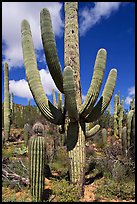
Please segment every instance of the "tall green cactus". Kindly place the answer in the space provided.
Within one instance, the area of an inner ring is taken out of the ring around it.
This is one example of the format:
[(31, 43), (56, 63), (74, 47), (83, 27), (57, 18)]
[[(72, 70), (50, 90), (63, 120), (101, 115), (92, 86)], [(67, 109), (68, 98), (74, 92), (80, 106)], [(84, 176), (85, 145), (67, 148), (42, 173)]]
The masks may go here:
[(118, 131), (117, 127), (118, 129), (117, 120), (117, 116), (118, 118), (117, 113), (117, 107), (118, 101), (118, 97), (116, 94), (114, 97), (114, 137), (116, 138), (118, 134)]
[(34, 201), (38, 202), (42, 201), (43, 197), (44, 185), (44, 160), (45, 152), (44, 141), (44, 137), (38, 136), (40, 137), (34, 136), (32, 136), (29, 141), (29, 153), (30, 175), (30, 177), (31, 193), (33, 200)]
[(127, 156), (127, 127), (123, 127), (122, 130), (122, 147), (123, 155), (126, 156)]
[(8, 63), (5, 63), (4, 66), (4, 133), (5, 141), (7, 141), (9, 137), (10, 131), (10, 120), (11, 116), (10, 105), (10, 101), (9, 86), (9, 76)]
[(80, 81), (80, 71), (79, 48), (78, 25), (78, 2), (65, 2), (65, 22), (64, 45), (64, 74), (62, 75), (61, 69), (56, 50), (55, 38), (53, 32), (51, 19), (49, 11), (45, 8), (40, 12), (41, 33), (47, 64), (52, 77), (59, 91), (64, 94), (64, 112), (59, 108), (57, 108), (50, 103), (45, 94), (41, 84), (34, 50), (30, 27), (29, 23), (25, 20), (23, 20), (21, 26), (23, 55), (27, 78), (31, 92), (40, 110), (50, 122), (59, 125), (64, 125), (64, 113), (68, 113), (67, 140), (67, 147), (69, 159), (69, 169), (71, 182), (78, 185), (81, 194), (83, 193), (83, 189), (85, 174), (85, 144), (86, 134), (85, 123), (89, 123), (98, 119), (106, 109), (112, 97), (117, 77), (117, 69), (111, 69), (103, 91), (102, 95), (96, 105), (95, 104), (99, 95), (103, 79), (106, 62), (106, 49), (100, 49), (97, 54), (92, 80), (84, 103), (82, 105), (82, 97)]
[(26, 148), (28, 146), (28, 142), (30, 137), (31, 128), (29, 124), (27, 122), (24, 126), (24, 130), (23, 133), (24, 137), (24, 141)]
[(128, 152), (129, 154), (128, 153), (129, 157), (132, 153), (133, 148), (134, 150), (135, 140), (135, 110), (130, 110), (127, 115), (127, 146)]
[(13, 125), (14, 119), (14, 95), (15, 94), (11, 93), (10, 102), (11, 116), (11, 122)]
[(120, 100), (120, 92), (119, 90), (118, 95), (115, 95), (114, 100), (114, 134), (115, 138), (119, 137), (120, 139), (122, 136), (122, 127), (123, 117), (124, 111), (123, 104), (124, 106), (124, 101), (123, 96), (121, 102)]
[(40, 123), (38, 122), (33, 125), (33, 128), (34, 134), (29, 140), (29, 172), (31, 189), (31, 193), (33, 201), (39, 202), (43, 200), (44, 184), (44, 172), (45, 154), (45, 140), (43, 136), (43, 134), (44, 126)]

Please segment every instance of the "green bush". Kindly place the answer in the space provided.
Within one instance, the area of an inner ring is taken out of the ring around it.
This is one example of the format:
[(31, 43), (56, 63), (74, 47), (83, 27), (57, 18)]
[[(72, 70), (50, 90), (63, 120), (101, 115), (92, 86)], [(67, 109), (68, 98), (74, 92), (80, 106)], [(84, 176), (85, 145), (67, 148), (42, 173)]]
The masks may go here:
[(53, 186), (52, 191), (53, 189), (53, 194), (55, 194), (57, 199), (57, 202), (77, 202), (79, 201), (77, 196), (78, 194), (76, 186), (72, 185), (74, 184), (69, 184), (69, 182), (64, 179), (63, 179), (59, 181), (55, 181), (54, 179), (53, 184)]
[(96, 188), (95, 193), (98, 198), (103, 195), (103, 197), (114, 199), (119, 198), (117, 199), (122, 199), (126, 200), (135, 199), (135, 183), (132, 179), (132, 181), (125, 181), (123, 180), (119, 182), (114, 181), (116, 180), (106, 178), (103, 182), (103, 183), (99, 185), (97, 189)]

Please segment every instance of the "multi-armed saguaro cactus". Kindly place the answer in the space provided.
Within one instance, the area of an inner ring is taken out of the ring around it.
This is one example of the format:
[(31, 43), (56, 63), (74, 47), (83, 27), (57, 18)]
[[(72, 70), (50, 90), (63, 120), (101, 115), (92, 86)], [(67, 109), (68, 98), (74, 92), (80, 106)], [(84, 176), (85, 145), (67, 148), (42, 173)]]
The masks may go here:
[(10, 120), (11, 116), (10, 105), (10, 101), (9, 86), (9, 76), (8, 63), (5, 63), (4, 66), (4, 131), (5, 141), (7, 141), (9, 137), (10, 131)]
[[(64, 105), (69, 117), (67, 135), (67, 147), (69, 159), (69, 166), (70, 178), (72, 183), (78, 184), (81, 193), (83, 193), (83, 187), (85, 175), (85, 142), (86, 136), (85, 123), (89, 123), (98, 119), (106, 109), (111, 99), (115, 86), (117, 74), (117, 70), (113, 68), (110, 72), (103, 91), (102, 95), (96, 105), (95, 104), (98, 98), (104, 74), (106, 62), (106, 56), (107, 54), (105, 49), (100, 49), (97, 54), (92, 80), (84, 103), (82, 104), (82, 97), (80, 82), (80, 73), (79, 50), (78, 25), (78, 2), (65, 2), (65, 25), (64, 44), (65, 42), (64, 51), (64, 74), (62, 75), (61, 69), (56, 50), (56, 45), (49, 11), (45, 8), (40, 12), (41, 33), (47, 64), (52, 77), (59, 91), (64, 94), (65, 101)], [(64, 118), (65, 111), (62, 111), (51, 104), (47, 98), (42, 87), (41, 83), (35, 55), (33, 42), (29, 22), (23, 19), (21, 26), (23, 55), (24, 57), (24, 63), (26, 70), (26, 74), (30, 89), (37, 104), (42, 113), (44, 114), (46, 119), (55, 124), (59, 125), (63, 125), (65, 121)]]
[(33, 130), (35, 134), (30, 138), (29, 143), (29, 172), (31, 188), (31, 192), (33, 200), (34, 201), (39, 202), (43, 200), (44, 182), (44, 165), (45, 159), (44, 161), (45, 155), (45, 147), (43, 133), (43, 125), (39, 123), (37, 123), (33, 126)]

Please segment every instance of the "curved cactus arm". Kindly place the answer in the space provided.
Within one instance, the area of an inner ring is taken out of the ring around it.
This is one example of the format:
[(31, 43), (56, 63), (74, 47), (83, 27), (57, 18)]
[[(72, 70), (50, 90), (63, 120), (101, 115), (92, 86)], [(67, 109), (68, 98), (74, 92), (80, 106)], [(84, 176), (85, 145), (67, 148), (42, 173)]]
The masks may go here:
[(63, 83), (63, 87), (65, 95), (65, 98), (66, 108), (68, 112), (68, 117), (69, 115), (70, 120), (78, 120), (78, 112), (76, 100), (75, 81), (74, 83), (73, 69), (69, 66), (67, 66), (66, 68), (65, 66), (64, 72)]
[(90, 87), (86, 96), (86, 98), (84, 102), (81, 107), (80, 113), (81, 117), (86, 117), (91, 109), (92, 109), (98, 97), (104, 75), (104, 72), (106, 64), (106, 56), (107, 54), (105, 49), (100, 49), (97, 54), (97, 55), (95, 63), (94, 70), (91, 82)]
[(50, 73), (56, 85), (59, 90), (59, 91), (63, 93), (63, 78), (62, 73), (61, 66), (58, 59), (58, 55), (57, 55), (55, 39), (53, 30), (52, 25), (51, 19), (49, 11), (45, 8), (41, 10), (40, 17), (41, 33), (44, 50), (46, 59)]
[(95, 106), (91, 111), (87, 117), (85, 118), (85, 122), (92, 122), (98, 119), (103, 113), (106, 109), (112, 97), (114, 90), (116, 82), (117, 74), (117, 70), (112, 68), (110, 72), (107, 80), (101, 97), (97, 104)]
[(92, 137), (94, 135), (99, 131), (100, 127), (100, 125), (96, 124), (98, 125), (96, 125), (92, 128), (89, 130), (87, 130), (85, 134), (86, 138)]
[(22, 41), (22, 45), (24, 61), (24, 65), (26, 70), (26, 74), (29, 86), (36, 103), (40, 110), (46, 118), (47, 119), (51, 122), (57, 124), (62, 124), (62, 116), (63, 118), (62, 112), (52, 105), (46, 96), (43, 88), (41, 82), (39, 72), (37, 68), (37, 64), (35, 55), (33, 42), (31, 32), (29, 23), (25, 20), (23, 20), (21, 24)]

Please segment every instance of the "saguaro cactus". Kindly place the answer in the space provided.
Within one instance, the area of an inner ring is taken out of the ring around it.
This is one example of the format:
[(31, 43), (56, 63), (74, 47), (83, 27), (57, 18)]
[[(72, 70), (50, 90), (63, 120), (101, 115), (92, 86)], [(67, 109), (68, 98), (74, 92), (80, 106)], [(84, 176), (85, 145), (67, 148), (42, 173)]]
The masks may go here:
[(24, 140), (25, 146), (28, 146), (28, 142), (30, 137), (31, 132), (31, 128), (29, 124), (27, 122), (24, 126)]
[(42, 201), (43, 197), (44, 185), (44, 162), (45, 150), (44, 141), (44, 137), (40, 136), (32, 136), (29, 141), (29, 152), (30, 176), (31, 192), (33, 200), (34, 201), (38, 202)]
[(34, 135), (30, 138), (29, 143), (29, 172), (31, 188), (31, 192), (33, 200), (34, 201), (39, 202), (43, 200), (44, 182), (44, 172), (45, 154), (45, 140), (43, 136), (43, 133), (44, 127), (40, 122), (36, 122), (33, 126), (32, 130), (33, 128)]
[(14, 95), (15, 94), (11, 93), (10, 103), (11, 115), (11, 122), (13, 125), (14, 119)]
[(123, 155), (126, 156), (127, 156), (127, 127), (123, 127), (122, 130), (122, 147)]
[(104, 145), (108, 144), (107, 143), (107, 131), (104, 127), (102, 130), (102, 140)]
[[(82, 97), (80, 81), (80, 73), (79, 50), (78, 25), (78, 2), (65, 2), (65, 22), (64, 45), (64, 74), (62, 75), (61, 69), (56, 50), (56, 44), (49, 11), (45, 8), (40, 12), (41, 34), (45, 55), (49, 70), (56, 85), (60, 92), (64, 94), (64, 106), (68, 113), (67, 146), (69, 161), (69, 169), (71, 182), (77, 184), (79, 187), (81, 194), (83, 193), (83, 187), (85, 175), (85, 142), (86, 136), (85, 123), (89, 123), (98, 119), (106, 109), (112, 97), (117, 77), (117, 69), (111, 69), (101, 97), (95, 106), (95, 104), (99, 94), (103, 79), (106, 62), (106, 49), (100, 49), (97, 54), (92, 80), (84, 103), (82, 105)], [(59, 108), (52, 105), (45, 95), (44, 91), (41, 84), (40, 77), (37, 67), (37, 65), (31, 33), (30, 26), (26, 20), (23, 20), (21, 25), (23, 53), (27, 79), (34, 98), (40, 110), (50, 122), (59, 125), (63, 125), (65, 121), (64, 118), (64, 112)]]
[(130, 110), (127, 115), (127, 143), (128, 155), (134, 156), (135, 150), (134, 151), (135, 145), (135, 110)]
[(7, 141), (9, 137), (10, 131), (10, 119), (11, 115), (10, 108), (10, 101), (9, 86), (9, 76), (8, 63), (5, 63), (4, 66), (4, 133), (5, 141)]
[(118, 130), (117, 127), (118, 129), (117, 120), (117, 116), (118, 118), (117, 113), (117, 107), (118, 101), (118, 97), (119, 96), (115, 95), (114, 100), (114, 137), (116, 138), (118, 134)]

